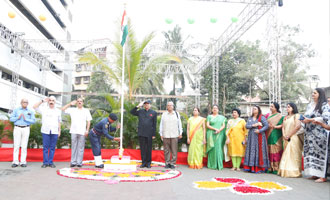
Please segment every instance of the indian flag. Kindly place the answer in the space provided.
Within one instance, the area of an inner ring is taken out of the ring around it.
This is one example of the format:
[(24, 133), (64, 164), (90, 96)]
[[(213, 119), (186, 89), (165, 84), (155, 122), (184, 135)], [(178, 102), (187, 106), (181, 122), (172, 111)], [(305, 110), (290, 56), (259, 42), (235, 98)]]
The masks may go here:
[(126, 10), (124, 10), (124, 12), (122, 16), (121, 25), (122, 35), (121, 46), (125, 46), (123, 45), (125, 44), (128, 33), (127, 19)]

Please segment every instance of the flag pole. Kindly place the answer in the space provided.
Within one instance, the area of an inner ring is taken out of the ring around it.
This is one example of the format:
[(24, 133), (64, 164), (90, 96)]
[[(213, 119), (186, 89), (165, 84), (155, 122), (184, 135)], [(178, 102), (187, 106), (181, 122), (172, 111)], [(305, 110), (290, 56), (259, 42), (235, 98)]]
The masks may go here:
[[(121, 81), (122, 85), (121, 86), (121, 120), (120, 137), (120, 141), (119, 158), (121, 159), (123, 155), (123, 126), (124, 104), (124, 80), (125, 62), (125, 42), (123, 46), (122, 59), (122, 74)], [(124, 13), (126, 9), (126, 4), (124, 4)]]
[(124, 102), (124, 77), (125, 61), (125, 45), (123, 46), (122, 63), (122, 76), (121, 83), (122, 81), (121, 92), (121, 120), (120, 137), (120, 150), (122, 149), (123, 133), (123, 118)]

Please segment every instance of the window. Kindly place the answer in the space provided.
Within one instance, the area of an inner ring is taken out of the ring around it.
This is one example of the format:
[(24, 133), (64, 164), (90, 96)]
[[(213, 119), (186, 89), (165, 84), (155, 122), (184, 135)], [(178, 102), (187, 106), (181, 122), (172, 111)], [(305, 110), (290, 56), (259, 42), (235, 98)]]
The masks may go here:
[(75, 84), (77, 85), (81, 84), (81, 77), (76, 77), (75, 80)]
[(81, 64), (76, 64), (76, 72), (81, 72), (82, 71), (82, 67)]
[(84, 78), (83, 76), (84, 83), (87, 84), (90, 82), (90, 77), (89, 76), (85, 76)]

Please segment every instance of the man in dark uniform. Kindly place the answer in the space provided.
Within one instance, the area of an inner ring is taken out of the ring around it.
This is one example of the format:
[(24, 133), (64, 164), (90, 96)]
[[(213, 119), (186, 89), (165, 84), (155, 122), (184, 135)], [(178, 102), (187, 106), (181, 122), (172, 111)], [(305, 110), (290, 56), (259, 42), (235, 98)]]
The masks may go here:
[(120, 137), (113, 137), (108, 133), (110, 132), (114, 132), (117, 130), (116, 129), (120, 128), (120, 123), (119, 125), (118, 123), (116, 128), (111, 126), (111, 124), (117, 120), (117, 116), (115, 114), (111, 113), (108, 117), (103, 119), (92, 128), (89, 133), (89, 137), (92, 148), (93, 156), (94, 154), (95, 166), (97, 168), (103, 168), (104, 166), (101, 155), (101, 147), (100, 138), (103, 134), (107, 139), (118, 141), (120, 141)]
[[(138, 129), (139, 143), (141, 152), (142, 164), (140, 167), (143, 168), (145, 167), (150, 168), (152, 155), (152, 139), (154, 139), (156, 134), (157, 117), (157, 113), (154, 110), (150, 109), (151, 105), (150, 106), (151, 102), (152, 101), (149, 100), (142, 102), (136, 107), (131, 110), (131, 114), (138, 116), (139, 121), (138, 125)], [(143, 105), (144, 109), (139, 109)]]

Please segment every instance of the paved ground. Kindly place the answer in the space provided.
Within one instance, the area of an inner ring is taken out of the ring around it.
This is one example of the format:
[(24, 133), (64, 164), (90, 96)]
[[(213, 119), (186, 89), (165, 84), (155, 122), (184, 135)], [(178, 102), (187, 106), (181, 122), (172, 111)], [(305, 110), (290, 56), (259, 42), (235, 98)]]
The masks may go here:
[[(69, 163), (60, 162), (56, 163), (57, 167), (56, 169), (48, 168), (42, 169), (40, 162), (29, 162), (27, 168), (23, 168), (19, 167), (14, 169), (10, 167), (11, 163), (7, 162), (0, 162), (0, 200), (13, 200), (17, 199), (32, 200), (59, 200), (63, 199), (78, 200), (91, 199), (95, 200), (110, 199), (154, 199), (158, 200), (187, 199), (191, 200), (198, 199), (208, 200), (215, 199), (258, 199), (288, 200), (293, 199), (302, 200), (306, 199), (330, 200), (330, 180), (326, 183), (315, 183), (304, 178), (282, 178), (275, 175), (267, 174), (254, 174), (242, 172), (234, 172), (228, 169), (217, 171), (205, 168), (201, 170), (194, 170), (190, 169), (186, 166), (179, 165), (178, 169), (184, 174), (180, 177), (175, 179), (164, 181), (136, 183), (128, 182), (115, 185), (109, 185), (101, 181), (82, 180), (63, 177), (56, 174), (56, 170), (61, 168), (68, 167)], [(265, 196), (256, 195), (242, 196), (232, 193), (228, 190), (198, 190), (193, 187), (193, 181), (204, 180), (209, 180), (214, 177), (232, 177), (243, 178), (249, 181), (275, 181), (293, 188), (291, 191), (275, 192), (274, 194)], [(156, 166), (155, 169), (161, 169)]]

